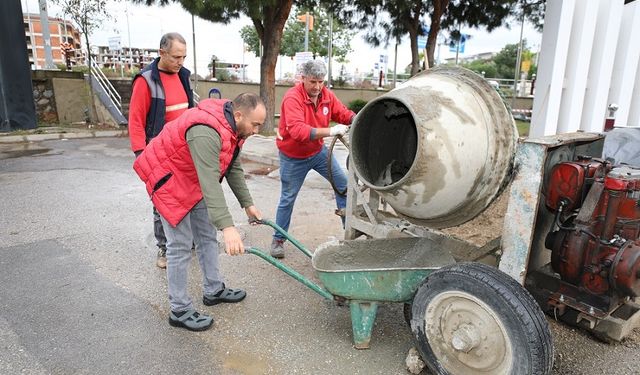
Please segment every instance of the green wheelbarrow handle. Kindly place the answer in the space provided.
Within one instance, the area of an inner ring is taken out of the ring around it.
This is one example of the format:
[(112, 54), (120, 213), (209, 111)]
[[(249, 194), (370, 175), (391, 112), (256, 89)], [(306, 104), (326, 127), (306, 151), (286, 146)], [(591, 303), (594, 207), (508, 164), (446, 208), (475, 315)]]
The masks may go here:
[(306, 278), (302, 275), (296, 271), (290, 268), (281, 262), (262, 251), (254, 247), (248, 247), (250, 248), (245, 248), (245, 252), (255, 255), (263, 259), (282, 271), (296, 280), (300, 282), (320, 295), (325, 298), (329, 300), (333, 300), (334, 296), (323, 288)]
[(258, 220), (257, 219), (250, 222), (254, 223), (267, 225), (273, 228), (281, 234), (297, 248), (308, 257), (312, 259), (312, 253), (304, 246), (298, 241), (294, 238), (286, 231), (275, 223), (271, 221), (266, 219), (262, 219)]

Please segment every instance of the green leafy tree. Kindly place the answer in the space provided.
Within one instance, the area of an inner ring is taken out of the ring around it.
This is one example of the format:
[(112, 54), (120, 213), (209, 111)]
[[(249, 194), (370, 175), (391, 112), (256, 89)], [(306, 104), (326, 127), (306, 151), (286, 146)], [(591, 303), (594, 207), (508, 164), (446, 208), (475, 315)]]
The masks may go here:
[(105, 22), (111, 18), (106, 8), (107, 0), (53, 0), (53, 2), (61, 7), (63, 12), (68, 15), (78, 28), (81, 33), (85, 36), (85, 42), (87, 50), (87, 56), (91, 56), (91, 51), (89, 39), (90, 35), (97, 29), (101, 27)]
[(464, 67), (473, 71), (481, 75), (482, 75), (484, 71), (484, 78), (497, 78), (496, 76), (497, 70), (495, 64), (490, 60), (476, 60), (469, 63), (463, 64), (463, 68)]
[[(517, 54), (518, 44), (509, 44), (504, 46), (500, 52), (490, 59), (477, 60), (462, 64), (465, 67), (479, 74), (485, 73), (485, 78), (513, 79), (515, 75), (515, 66), (517, 58)], [(527, 73), (527, 78), (531, 79), (533, 74), (537, 72), (537, 67), (533, 62), (535, 54), (528, 49), (526, 40), (523, 40), (523, 44), (522, 61), (529, 61), (530, 67)]]
[[(293, 57), (298, 52), (304, 51), (305, 28), (306, 24), (302, 22), (298, 21), (297, 17), (308, 12), (303, 8), (298, 8), (295, 14), (290, 16), (285, 26), (279, 54), (285, 56)], [(313, 30), (309, 31), (309, 51), (313, 52), (316, 56), (328, 57), (329, 31), (329, 25), (330, 19), (326, 12), (323, 8), (317, 7), (313, 12), (309, 11), (309, 15), (314, 16), (314, 26)], [(340, 21), (336, 18), (332, 19), (333, 24), (332, 35), (332, 56), (339, 62), (346, 62), (346, 57), (348, 53), (352, 51), (350, 43), (356, 33), (344, 27)], [(255, 28), (248, 26), (244, 26), (240, 32), (242, 38), (252, 52), (259, 56), (259, 48), (260, 42)]]
[(261, 56), (261, 41), (256, 30), (254, 26), (247, 25), (240, 28), (240, 35), (244, 42), (246, 46), (246, 50), (252, 52), (257, 56)]
[(417, 36), (423, 35), (424, 15), (428, 6), (428, 1), (406, 1), (394, 0), (388, 1), (376, 0), (372, 1), (350, 0), (345, 1), (325, 0), (320, 2), (326, 4), (333, 13), (338, 15), (343, 23), (359, 30), (365, 30), (365, 40), (373, 46), (387, 45), (391, 42), (399, 42), (404, 35), (409, 34), (412, 55), (411, 70), (412, 74), (418, 73), (419, 65), (419, 53), (417, 43)]
[[(450, 0), (446, 6), (446, 10), (442, 13), (439, 26), (441, 30), (447, 32), (451, 43), (458, 43), (461, 37), (460, 29), (464, 28), (482, 28), (489, 32), (503, 25), (509, 26), (509, 23), (513, 18), (517, 3), (523, 0), (506, 0), (502, 1), (486, 0)], [(430, 64), (433, 60), (435, 47), (435, 43), (429, 44), (428, 57)]]
[(302, 5), (305, 1), (301, 0), (239, 0), (235, 1), (215, 0), (131, 0), (137, 3), (156, 4), (165, 5), (172, 1), (179, 3), (189, 12), (211, 22), (216, 22), (227, 24), (232, 20), (244, 15), (251, 19), (263, 49), (261, 56), (260, 73), (260, 94), (265, 102), (267, 111), (267, 118), (260, 132), (267, 133), (273, 132), (275, 107), (275, 68), (283, 34), (284, 27), (294, 3)]
[(367, 31), (366, 40), (374, 46), (398, 40), (407, 33), (410, 39), (412, 56), (411, 73), (415, 74), (419, 70), (420, 61), (416, 38), (424, 34), (424, 27), (428, 25), (429, 31), (427, 38), (427, 58), (430, 66), (434, 65), (434, 55), (438, 35), (442, 28), (448, 32), (451, 40), (457, 41), (460, 37), (459, 30), (463, 27), (484, 27), (490, 31), (501, 25), (507, 25), (521, 14), (536, 25), (540, 25), (544, 15), (544, 0), (506, 0), (498, 2), (493, 0), (433, 0), (429, 1), (371, 0), (319, 0), (325, 4), (329, 4), (332, 10), (338, 14), (344, 22), (350, 22), (353, 26)]
[[(508, 44), (492, 59), (496, 67), (496, 78), (513, 79), (515, 75), (515, 67), (517, 56), (518, 44)], [(526, 45), (526, 42), (523, 44)]]
[[(451, 42), (457, 42), (461, 36), (459, 31), (462, 27), (469, 28), (478, 28), (482, 27), (489, 32), (501, 26), (512, 27), (521, 24), (525, 19), (534, 25), (537, 29), (541, 30), (545, 9), (545, 0), (507, 0), (499, 2), (491, 0), (450, 0), (447, 11), (442, 17), (441, 27), (449, 33)], [(515, 56), (510, 70), (514, 74), (509, 78), (514, 79), (518, 46), (515, 45)], [(504, 75), (507, 69), (506, 65), (498, 68), (497, 75)], [(525, 51), (523, 43), (523, 52)]]
[[(87, 59), (90, 59), (91, 53), (91, 46), (89, 38), (94, 31), (103, 26), (104, 22), (111, 18), (106, 8), (107, 0), (53, 0), (53, 2), (61, 7), (63, 13), (69, 16), (73, 23), (77, 26), (79, 31), (84, 35), (87, 52)], [(92, 120), (96, 119), (97, 114), (94, 98), (93, 88), (90, 84), (92, 109)], [(87, 61), (87, 66), (91, 66), (90, 61)]]

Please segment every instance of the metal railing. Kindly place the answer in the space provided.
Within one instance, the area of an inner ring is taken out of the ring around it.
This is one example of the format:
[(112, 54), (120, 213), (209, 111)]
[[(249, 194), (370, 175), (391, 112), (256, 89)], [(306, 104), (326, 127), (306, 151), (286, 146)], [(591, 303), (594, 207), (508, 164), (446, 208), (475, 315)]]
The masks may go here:
[(103, 89), (107, 95), (112, 101), (120, 112), (122, 111), (122, 101), (121, 97), (117, 91), (110, 82), (102, 71), (97, 63), (93, 57), (91, 59), (91, 75), (96, 78), (96, 80)]

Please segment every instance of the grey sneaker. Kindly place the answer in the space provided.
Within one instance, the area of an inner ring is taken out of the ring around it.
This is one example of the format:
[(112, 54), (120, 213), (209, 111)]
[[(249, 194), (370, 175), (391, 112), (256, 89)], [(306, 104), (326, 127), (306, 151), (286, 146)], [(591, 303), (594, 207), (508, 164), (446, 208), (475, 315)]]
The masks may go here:
[(166, 269), (167, 265), (166, 250), (166, 248), (160, 248), (157, 255), (157, 259), (156, 263), (157, 267), (162, 269)]
[(281, 259), (285, 257), (284, 244), (285, 240), (281, 239), (274, 238), (271, 245), (270, 255), (275, 258)]

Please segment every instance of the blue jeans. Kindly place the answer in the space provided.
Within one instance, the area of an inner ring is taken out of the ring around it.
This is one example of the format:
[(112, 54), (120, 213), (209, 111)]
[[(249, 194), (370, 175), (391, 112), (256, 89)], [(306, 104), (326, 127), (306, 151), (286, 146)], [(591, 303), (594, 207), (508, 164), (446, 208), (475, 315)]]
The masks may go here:
[(209, 223), (208, 212), (203, 199), (173, 228), (162, 216), (162, 221), (167, 240), (167, 275), (170, 309), (175, 312), (185, 311), (193, 308), (192, 301), (188, 293), (188, 271), (191, 258), (191, 251), (192, 245), (195, 241), (197, 256), (203, 276), (203, 294), (210, 295), (214, 294), (223, 289), (223, 280), (219, 270), (218, 254), (219, 252), (215, 228)]
[[(290, 225), (291, 216), (296, 198), (309, 171), (313, 169), (326, 179), (329, 180), (328, 167), (328, 151), (324, 145), (320, 152), (310, 157), (303, 159), (290, 158), (279, 152), (280, 167), (281, 193), (276, 215), (276, 224), (281, 227), (287, 232)], [(347, 186), (347, 177), (335, 158), (336, 157), (332, 157), (332, 177), (335, 185), (339, 191), (344, 191)], [(335, 194), (336, 205), (338, 209), (342, 209), (346, 207), (346, 195)], [(275, 239), (285, 239), (282, 235), (277, 232), (273, 235)]]

